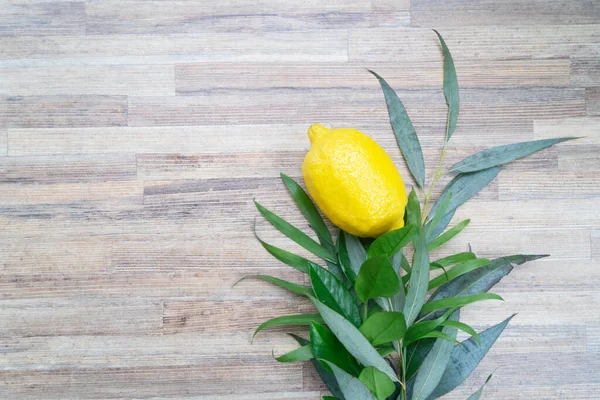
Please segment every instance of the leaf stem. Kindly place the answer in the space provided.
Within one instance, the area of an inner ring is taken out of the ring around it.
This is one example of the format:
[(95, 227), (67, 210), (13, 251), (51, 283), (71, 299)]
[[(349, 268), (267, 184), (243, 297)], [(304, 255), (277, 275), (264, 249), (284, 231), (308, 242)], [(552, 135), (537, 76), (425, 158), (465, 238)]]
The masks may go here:
[(425, 197), (423, 210), (422, 213), (422, 224), (424, 224), (427, 218), (429, 213), (427, 209), (434, 189), (440, 177), (446, 174), (446, 172), (442, 172), (442, 165), (445, 158), (446, 153), (447, 149), (447, 134), (445, 139), (440, 158), (434, 178), (429, 190)]

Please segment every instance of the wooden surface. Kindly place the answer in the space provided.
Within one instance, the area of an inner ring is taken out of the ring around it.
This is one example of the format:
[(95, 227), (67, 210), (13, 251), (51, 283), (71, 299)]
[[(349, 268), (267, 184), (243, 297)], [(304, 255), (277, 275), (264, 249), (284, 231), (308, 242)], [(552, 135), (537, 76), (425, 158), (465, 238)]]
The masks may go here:
[(251, 201), (255, 198), (302, 228), (307, 228), (278, 178), (281, 171), (299, 179), (301, 162), (309, 144), (305, 132), (312, 122), (355, 127), (373, 136), (392, 156), (405, 177), (409, 177), (389, 127), (383, 94), (365, 67), (378, 71), (400, 93), (421, 137), (429, 173), (436, 163), (444, 132), (446, 112), (442, 91), (441, 53), (431, 26), (440, 29), (453, 53), (461, 87), (461, 113), (446, 165), (485, 147), (539, 138), (583, 136), (508, 166), (486, 190), (457, 212), (456, 220), (469, 217), (473, 220), (462, 236), (437, 254), (464, 250), (469, 242), (482, 257), (516, 253), (550, 253), (553, 257), (519, 267), (496, 288), (506, 301), (468, 306), (462, 315), (479, 330), (519, 313), (474, 375), (448, 399), (464, 399), (498, 366), (485, 399), (600, 399), (600, 2), (593, 0), (340, 0), (329, 2), (313, 0), (152, 1), (138, 0), (0, 0), (0, 399), (107, 399), (128, 398), (228, 400), (318, 400), (324, 389), (308, 365), (276, 363), (271, 356), (295, 347), (284, 329), (261, 333), (251, 346), (251, 331), (265, 318), (312, 309), (305, 301), (262, 282), (248, 281), (231, 288), (241, 276), (263, 272), (301, 282), (304, 276), (270, 258), (254, 238), (254, 222), (260, 236), (278, 245), (297, 250), (258, 217)]

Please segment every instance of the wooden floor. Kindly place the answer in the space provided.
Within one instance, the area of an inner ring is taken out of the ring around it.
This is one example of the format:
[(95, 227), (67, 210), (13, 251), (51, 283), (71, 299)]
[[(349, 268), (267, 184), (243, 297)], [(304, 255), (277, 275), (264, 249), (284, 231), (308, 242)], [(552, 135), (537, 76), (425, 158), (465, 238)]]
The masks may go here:
[(600, 399), (600, 2), (596, 0), (259, 0), (155, 0), (0, 0), (0, 399), (113, 399), (318, 400), (324, 391), (310, 366), (277, 364), (271, 357), (295, 346), (283, 329), (260, 334), (251, 346), (251, 332), (264, 318), (311, 310), (309, 303), (265, 283), (248, 281), (231, 288), (245, 274), (268, 273), (299, 282), (305, 278), (269, 257), (254, 238), (255, 219), (259, 236), (283, 247), (295, 249), (259, 219), (251, 201), (256, 199), (306, 229), (278, 177), (281, 171), (299, 179), (301, 162), (309, 144), (305, 133), (310, 122), (356, 127), (372, 136), (388, 151), (408, 178), (389, 125), (383, 94), (365, 66), (379, 72), (400, 93), (420, 135), (430, 174), (436, 162), (444, 133), (446, 111), (442, 91), (441, 53), (432, 27), (441, 30), (454, 56), (461, 87), (461, 115), (451, 145), (447, 166), (484, 147), (541, 138), (583, 136), (507, 167), (487, 189), (456, 214), (473, 220), (462, 236), (437, 254), (463, 250), (469, 242), (481, 256), (521, 253), (549, 253), (553, 257), (516, 268), (496, 289), (507, 301), (468, 306), (463, 316), (480, 330), (518, 311), (518, 315), (474, 375), (450, 399), (464, 399), (497, 367), (485, 399)]

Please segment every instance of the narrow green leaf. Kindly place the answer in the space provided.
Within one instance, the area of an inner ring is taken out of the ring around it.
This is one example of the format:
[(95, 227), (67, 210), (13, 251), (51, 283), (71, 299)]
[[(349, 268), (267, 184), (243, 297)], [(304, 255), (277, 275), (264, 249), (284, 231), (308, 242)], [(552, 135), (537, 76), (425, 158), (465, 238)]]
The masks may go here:
[(257, 236), (258, 240), (265, 249), (278, 260), (304, 273), (308, 273), (308, 264), (309, 260), (307, 259), (279, 248), (271, 245), (263, 241)]
[(395, 390), (395, 386), (393, 382), (389, 377), (373, 367), (367, 367), (360, 373), (359, 379), (375, 396), (379, 400), (386, 400)]
[(310, 339), (312, 351), (315, 358), (329, 361), (353, 376), (359, 377), (361, 368), (352, 355), (347, 351), (343, 345), (328, 328), (321, 324), (312, 322), (310, 328)]
[(480, 343), (480, 338), (477, 332), (470, 326), (464, 323), (457, 321), (446, 321), (441, 324), (443, 326), (449, 326), (465, 332), (470, 335), (474, 337), (477, 342)]
[(314, 358), (313, 355), (312, 350), (310, 345), (306, 345), (291, 351), (281, 356), (276, 358), (277, 361), (285, 363), (290, 362), (295, 362), (306, 361)]
[(421, 224), (421, 214), (420, 203), (417, 195), (413, 187), (410, 193), (408, 199), (406, 210), (407, 225), (413, 225), (419, 227)]
[(419, 231), (414, 240), (414, 245), (415, 251), (413, 261), (413, 265), (408, 288), (404, 310), (407, 326), (412, 325), (420, 311), (422, 305), (424, 304), (428, 285), (430, 264), (426, 244), (425, 236), (423, 228), (419, 228)]
[(323, 361), (329, 365), (335, 376), (339, 386), (345, 397), (350, 400), (377, 400), (376, 398), (366, 386), (358, 379), (339, 368), (334, 364), (325, 360)]
[(277, 229), (286, 236), (304, 248), (317, 256), (334, 263), (337, 262), (336, 258), (332, 254), (313, 239), (300, 230), (267, 209), (255, 201), (255, 204), (260, 213)]
[(381, 297), (390, 297), (395, 294), (400, 290), (400, 282), (397, 274), (394, 270), (387, 256), (379, 256), (366, 260), (362, 265), (356, 280), (355, 289), (356, 294), (361, 301), (365, 303), (370, 299)]
[(432, 241), (428, 245), (428, 251), (432, 251), (436, 249), (449, 241), (461, 232), (470, 223), (470, 218), (462, 221), (447, 231), (437, 237)]
[(398, 312), (379, 312), (369, 317), (362, 325), (359, 330), (369, 341), (374, 347), (382, 344), (400, 340), (403, 338), (407, 328), (403, 313)]
[(397, 350), (391, 345), (384, 345), (386, 346), (381, 346), (376, 348), (377, 352), (383, 357), (385, 357), (389, 355), (394, 353)]
[(470, 375), (490, 349), (514, 315), (502, 322), (480, 333), (481, 344), (478, 344), (474, 338), (472, 337), (464, 341), (459, 345), (455, 346), (445, 371), (438, 385), (430, 395), (430, 399), (434, 399), (443, 396), (456, 388)]
[(492, 374), (490, 374), (486, 380), (480, 388), (467, 399), (468, 400), (479, 400), (483, 392), (483, 390), (486, 385), (490, 380), (492, 378)]
[(434, 320), (430, 320), (418, 322), (414, 324), (408, 329), (404, 338), (404, 342), (405, 346), (407, 346), (414, 342), (423, 338), (429, 333), (433, 331), (449, 318), (451, 314), (456, 310), (454, 308), (449, 310), (444, 314), (438, 318)]
[(322, 400), (340, 400), (336, 397), (330, 396), (324, 396), (323, 395)]
[(397, 253), (412, 240), (418, 229), (413, 225), (404, 226), (406, 227), (391, 231), (381, 236), (374, 241), (369, 248), (368, 253), (368, 258), (372, 258), (381, 255), (386, 255), (388, 258), (393, 256)]
[[(399, 291), (390, 298), (391, 308), (387, 311), (402, 311), (404, 308), (405, 300), (406, 302), (404, 284), (401, 283)], [(402, 252), (397, 252), (392, 259), (392, 265), (396, 273), (400, 278), (401, 274), (402, 262), (408, 263)]]
[(435, 338), (426, 338), (418, 340), (417, 342), (409, 344), (406, 350), (406, 377), (407, 381), (412, 380), (420, 368), (424, 359), (430, 351), (436, 341)]
[(450, 170), (452, 172), (459, 172), (464, 173), (477, 171), (493, 167), (502, 165), (515, 160), (529, 155), (556, 144), (578, 138), (574, 137), (565, 137), (563, 138), (547, 139), (534, 141), (524, 142), (500, 146), (484, 150), (469, 157), (453, 165)]
[(273, 327), (295, 325), (309, 325), (313, 321), (317, 322), (324, 323), (323, 318), (318, 314), (301, 314), (299, 315), (291, 315), (279, 317), (274, 318), (264, 322), (256, 329), (253, 336), (255, 336), (264, 329)]
[(447, 340), (454, 343), (459, 344), (459, 343), (456, 339), (452, 337), (447, 335), (440, 331), (435, 330), (423, 335), (423, 338), (439, 338), (445, 340)]
[(404, 106), (394, 91), (385, 80), (376, 73), (369, 70), (379, 81), (386, 99), (390, 121), (399, 147), (405, 159), (411, 173), (419, 187), (424, 187), (425, 175), (425, 168), (421, 146), (414, 127), (408, 115)]
[(443, 88), (444, 94), (448, 108), (448, 118), (447, 125), (446, 140), (450, 139), (456, 127), (459, 113), (459, 92), (457, 76), (452, 56), (444, 40), (438, 31), (434, 30), (440, 41), (444, 58), (444, 75)]
[(477, 259), (464, 262), (455, 266), (444, 274), (440, 275), (429, 282), (428, 291), (439, 286), (458, 277), (476, 269), (490, 264), (490, 259), (479, 258), (481, 259)]
[(399, 381), (394, 371), (386, 361), (352, 323), (347, 320), (338, 313), (322, 303), (315, 298), (310, 298), (325, 322), (338, 339), (344, 346), (359, 362), (365, 366), (371, 366), (375, 367), (395, 381)]
[(251, 278), (255, 278), (260, 279), (287, 289), (287, 290), (300, 295), (313, 295), (313, 291), (311, 288), (274, 277), (266, 275), (250, 275), (241, 278), (234, 286), (240, 282), (246, 279)]
[[(446, 212), (446, 213), (442, 218), (438, 224), (437, 226), (436, 226), (432, 229), (428, 239), (428, 243), (430, 243), (438, 237), (444, 231), (451, 221), (454, 216), (455, 212), (455, 209), (454, 211)], [(430, 223), (425, 226), (429, 228)]]
[(433, 229), (438, 226), (446, 214), (449, 205), (452, 197), (451, 193), (448, 194), (437, 209), (435, 213), (427, 225), (426, 230), (426, 237), (429, 238), (433, 232)]
[[(443, 375), (447, 364), (451, 357), (453, 350), (453, 343), (445, 338), (441, 337), (437, 339), (432, 348), (425, 358), (415, 378), (414, 384), (412, 388), (412, 400), (420, 400), (427, 399), (437, 386)], [(446, 327), (440, 333), (454, 340), (458, 331), (454, 328)], [(457, 309), (450, 318), (453, 320), (459, 320), (459, 312)]]
[(350, 292), (345, 287), (334, 275), (324, 268), (313, 263), (309, 263), (310, 272), (309, 273), (312, 287), (317, 299), (324, 304), (339, 313), (354, 324), (357, 328), (361, 326), (362, 321), (359, 308)]
[(360, 241), (357, 237), (340, 230), (340, 234), (338, 236), (338, 244), (337, 242), (339, 259), (344, 273), (353, 286), (354, 285), (359, 271), (362, 264), (366, 259), (366, 251)]
[(281, 177), (284, 183), (290, 192), (293, 198), (300, 210), (316, 233), (320, 242), (325, 248), (332, 249), (333, 247), (333, 239), (323, 219), (312, 201), (302, 187), (290, 177), (282, 173)]
[(488, 293), (479, 294), (467, 296), (455, 297), (431, 301), (423, 305), (421, 309), (423, 313), (453, 307), (460, 307), (476, 302), (486, 300), (499, 300), (503, 301), (502, 297), (496, 294)]
[(476, 259), (477, 258), (475, 254), (471, 252), (464, 252), (455, 254), (433, 261), (431, 264), (435, 264), (441, 267), (446, 267), (457, 264), (463, 262)]

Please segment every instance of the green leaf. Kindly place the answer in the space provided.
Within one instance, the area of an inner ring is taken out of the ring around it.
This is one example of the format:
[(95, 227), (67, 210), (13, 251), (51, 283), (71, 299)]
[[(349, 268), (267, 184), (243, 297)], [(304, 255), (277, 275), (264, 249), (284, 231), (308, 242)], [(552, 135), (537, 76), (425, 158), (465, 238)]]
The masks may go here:
[(415, 191), (413, 187), (410, 193), (408, 198), (406, 210), (407, 218), (407, 223), (419, 227), (421, 224), (421, 212), (419, 200)]
[(375, 396), (371, 392), (361, 381), (339, 368), (334, 364), (325, 360), (323, 361), (329, 365), (335, 376), (339, 386), (345, 397), (350, 400), (377, 400)]
[(386, 375), (381, 372), (375, 368), (371, 367), (367, 367), (360, 373), (359, 379), (375, 396), (379, 400), (386, 400), (395, 390), (395, 386), (392, 380)]
[(359, 271), (362, 264), (366, 259), (366, 252), (360, 241), (357, 237), (340, 230), (340, 233), (338, 237), (338, 251), (340, 263), (344, 273), (353, 286), (354, 285)]
[(313, 263), (309, 263), (310, 272), (309, 273), (312, 286), (317, 299), (324, 304), (339, 313), (354, 324), (356, 327), (360, 327), (362, 321), (359, 308), (350, 292), (344, 286), (334, 275), (324, 268)]
[(492, 374), (490, 374), (482, 386), (466, 400), (479, 400), (483, 392), (483, 390), (485, 386), (490, 380), (492, 378)]
[(369, 341), (374, 347), (382, 344), (400, 340), (403, 338), (407, 328), (403, 313), (398, 312), (379, 312), (369, 317), (362, 325), (359, 330)]
[(430, 398), (433, 399), (443, 396), (453, 390), (458, 386), (470, 375), (490, 349), (514, 315), (502, 322), (480, 333), (481, 343), (479, 345), (473, 337), (466, 340), (454, 347), (452, 354), (442, 377), (438, 385), (431, 394)]
[(282, 362), (295, 362), (306, 361), (314, 358), (313, 355), (312, 350), (310, 345), (306, 345), (291, 351), (281, 356), (276, 358), (277, 361)]
[(408, 167), (411, 173), (419, 187), (423, 188), (425, 179), (425, 169), (423, 156), (420, 143), (413, 125), (408, 115), (404, 106), (394, 91), (384, 79), (374, 72), (369, 70), (379, 81), (386, 99), (390, 121), (399, 147), (406, 161)]
[(272, 255), (277, 259), (282, 262), (304, 273), (308, 273), (308, 264), (309, 260), (300, 256), (294, 254), (287, 251), (271, 245), (263, 241), (257, 236), (257, 238), (263, 247)]
[[(310, 360), (318, 374), (327, 387), (330, 393), (340, 400), (345, 400), (345, 399), (333, 374), (321, 365), (320, 362), (315, 359)], [(302, 346), (310, 344), (310, 341), (293, 334), (289, 334)]]
[(414, 245), (415, 251), (413, 261), (413, 265), (408, 288), (404, 310), (407, 326), (412, 325), (420, 311), (421, 307), (424, 303), (427, 292), (430, 266), (425, 237), (423, 228), (419, 228), (419, 231), (414, 240)]
[(483, 293), (469, 296), (455, 297), (431, 301), (423, 305), (421, 309), (422, 312), (426, 312), (453, 307), (460, 307), (476, 302), (486, 300), (499, 300), (503, 301), (502, 297), (496, 294), (488, 293)]
[(274, 277), (266, 275), (250, 275), (241, 278), (234, 286), (240, 282), (246, 279), (251, 278), (257, 278), (279, 286), (284, 288), (294, 293), (301, 295), (313, 295), (313, 291), (311, 288)]
[(407, 346), (414, 342), (423, 338), (429, 333), (433, 331), (441, 325), (445, 321), (446, 321), (455, 310), (456, 309), (451, 309), (437, 319), (418, 322), (412, 325), (408, 330), (404, 338), (404, 342), (405, 346)]
[(285, 174), (281, 174), (282, 179), (302, 213), (316, 233), (321, 244), (325, 247), (331, 249), (333, 248), (333, 239), (323, 219), (319, 213), (316, 207), (302, 187), (291, 178)]
[(548, 139), (518, 143), (500, 146), (484, 150), (469, 157), (455, 164), (451, 167), (450, 172), (459, 172), (464, 173), (477, 171), (493, 167), (502, 165), (515, 160), (529, 155), (556, 144), (578, 138), (572, 137)]
[(347, 351), (343, 345), (329, 329), (323, 325), (318, 323), (311, 323), (310, 330), (310, 340), (312, 348), (312, 352), (315, 358), (329, 361), (353, 376), (359, 377), (361, 369), (354, 357)]
[(323, 323), (324, 321), (320, 314), (301, 314), (299, 315), (291, 315), (273, 318), (262, 323), (255, 331), (253, 337), (257, 335), (261, 330), (268, 328), (281, 326), (298, 325), (302, 326), (305, 325), (309, 325), (313, 321)]
[(476, 259), (477, 258), (475, 254), (471, 252), (463, 252), (455, 254), (436, 260), (431, 263), (432, 265), (435, 264), (440, 266), (438, 267), (447, 267), (458, 263)]
[(260, 213), (277, 229), (286, 236), (304, 248), (317, 256), (334, 263), (338, 260), (333, 255), (313, 239), (298, 229), (264, 207), (255, 201), (255, 204)]
[(395, 352), (396, 351), (393, 345), (385, 345), (385, 346), (381, 346), (376, 348), (377, 352), (383, 357), (387, 356)]
[(457, 321), (446, 321), (441, 324), (443, 326), (449, 326), (465, 332), (470, 335), (474, 337), (477, 342), (480, 343), (480, 338), (477, 332), (470, 326), (464, 323)]
[(340, 400), (336, 397), (330, 396), (324, 396), (323, 395), (322, 400)]
[(448, 108), (448, 118), (447, 125), (446, 140), (450, 139), (455, 129), (457, 123), (459, 111), (459, 93), (458, 82), (453, 60), (450, 52), (444, 40), (438, 31), (434, 30), (440, 41), (444, 58), (444, 77), (443, 88), (444, 94)]
[(449, 205), (453, 194), (449, 193), (437, 209), (435, 213), (427, 225), (426, 232), (426, 237), (429, 238), (433, 232), (433, 228), (437, 227), (444, 217)]
[[(437, 339), (432, 348), (425, 358), (415, 378), (414, 384), (412, 388), (412, 400), (420, 400), (427, 399), (437, 386), (443, 375), (447, 364), (451, 357), (453, 350), (453, 343), (441, 337)], [(441, 333), (446, 336), (452, 339), (456, 338), (457, 330), (451, 327), (445, 327)], [(450, 318), (453, 320), (459, 320), (459, 312), (457, 309)]]
[[(442, 218), (438, 224), (437, 226), (436, 226), (432, 229), (428, 239), (428, 243), (430, 243), (434, 240), (444, 231), (451, 221), (455, 213), (455, 209), (454, 211), (447, 212)], [(427, 224), (426, 227), (428, 230), (430, 224)]]
[(406, 350), (406, 377), (407, 381), (411, 380), (415, 376), (427, 354), (429, 353), (434, 344), (436, 340), (433, 338), (425, 338), (419, 340), (416, 342), (409, 344)]
[(428, 251), (432, 251), (436, 249), (449, 241), (461, 232), (470, 222), (470, 218), (462, 221), (447, 231), (437, 237), (432, 241), (428, 245)]
[(454, 338), (445, 334), (442, 332), (435, 330), (423, 335), (423, 338), (441, 338), (439, 339), (447, 340), (454, 343), (459, 344), (459, 342)]
[(354, 325), (338, 313), (322, 303), (315, 298), (310, 298), (325, 322), (338, 339), (344, 346), (359, 362), (365, 366), (373, 366), (390, 377), (393, 381), (399, 381), (394, 371), (385, 360)]
[(413, 225), (404, 226), (406, 227), (391, 231), (381, 236), (374, 241), (369, 248), (368, 253), (368, 258), (372, 258), (381, 255), (386, 255), (388, 258), (393, 256), (397, 253), (412, 240), (418, 229)]
[(395, 294), (400, 290), (400, 282), (397, 274), (394, 270), (387, 256), (377, 256), (367, 260), (362, 265), (356, 280), (355, 289), (356, 294), (361, 301), (365, 303), (370, 299), (381, 297), (390, 297)]
[(439, 286), (458, 277), (476, 269), (490, 264), (490, 260), (482, 258), (477, 259), (464, 262), (455, 266), (444, 274), (440, 275), (429, 282), (428, 291)]

